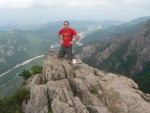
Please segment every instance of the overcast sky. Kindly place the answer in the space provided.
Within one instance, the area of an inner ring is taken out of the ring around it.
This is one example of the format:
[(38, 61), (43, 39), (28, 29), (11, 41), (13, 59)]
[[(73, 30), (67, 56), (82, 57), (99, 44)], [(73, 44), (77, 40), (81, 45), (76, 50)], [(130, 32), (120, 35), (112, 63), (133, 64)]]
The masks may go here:
[(139, 17), (146, 16), (150, 16), (150, 0), (0, 0), (0, 23), (6, 22), (27, 23), (34, 23), (46, 21), (59, 20), (66, 20), (70, 19), (79, 20), (87, 20), (91, 19), (98, 20), (113, 20), (128, 21)]

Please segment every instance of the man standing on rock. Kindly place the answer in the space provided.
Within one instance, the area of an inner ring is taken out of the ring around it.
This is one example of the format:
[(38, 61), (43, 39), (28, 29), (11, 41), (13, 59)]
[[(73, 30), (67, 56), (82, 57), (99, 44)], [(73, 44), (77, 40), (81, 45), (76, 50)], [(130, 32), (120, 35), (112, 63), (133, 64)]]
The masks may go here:
[[(58, 36), (57, 36), (60, 41), (61, 45), (59, 52), (58, 58), (61, 59), (65, 57), (66, 54), (67, 60), (71, 65), (72, 63), (73, 56), (72, 51), (72, 45), (77, 42), (80, 36), (79, 36), (75, 30), (69, 27), (69, 23), (68, 21), (64, 21), (64, 28), (60, 29), (59, 33), (58, 31)], [(73, 36), (76, 36), (75, 40), (73, 40)]]

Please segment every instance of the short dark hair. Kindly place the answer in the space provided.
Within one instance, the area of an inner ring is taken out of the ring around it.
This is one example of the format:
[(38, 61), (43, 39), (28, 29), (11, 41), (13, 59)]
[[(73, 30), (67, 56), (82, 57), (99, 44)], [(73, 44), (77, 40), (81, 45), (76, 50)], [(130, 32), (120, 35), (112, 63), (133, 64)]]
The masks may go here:
[(69, 24), (69, 21), (64, 21), (64, 24), (67, 23)]

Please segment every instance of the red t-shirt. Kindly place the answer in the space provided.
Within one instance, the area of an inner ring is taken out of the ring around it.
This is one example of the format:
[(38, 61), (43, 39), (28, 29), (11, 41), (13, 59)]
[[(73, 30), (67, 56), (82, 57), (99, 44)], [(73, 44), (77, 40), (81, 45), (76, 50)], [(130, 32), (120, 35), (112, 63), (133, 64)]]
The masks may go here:
[(68, 29), (62, 28), (59, 32), (59, 33), (57, 34), (62, 35), (62, 42), (63, 40), (62, 46), (72, 46), (71, 42), (73, 38), (73, 35), (76, 35), (77, 33), (74, 29), (70, 28)]

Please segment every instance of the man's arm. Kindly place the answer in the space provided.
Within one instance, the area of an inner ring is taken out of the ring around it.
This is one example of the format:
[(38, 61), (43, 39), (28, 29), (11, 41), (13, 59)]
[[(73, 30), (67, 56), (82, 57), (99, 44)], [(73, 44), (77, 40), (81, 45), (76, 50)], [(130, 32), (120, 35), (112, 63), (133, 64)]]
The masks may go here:
[(76, 34), (76, 37), (74, 41), (73, 40), (73, 44), (77, 42), (78, 41), (80, 37), (79, 34)]
[(62, 40), (59, 34), (58, 33), (57, 37), (60, 41), (61, 44), (62, 42)]
[(63, 33), (60, 32), (62, 31), (60, 30), (57, 36), (57, 37), (60, 41), (61, 45), (62, 43), (62, 38), (59, 36)]

